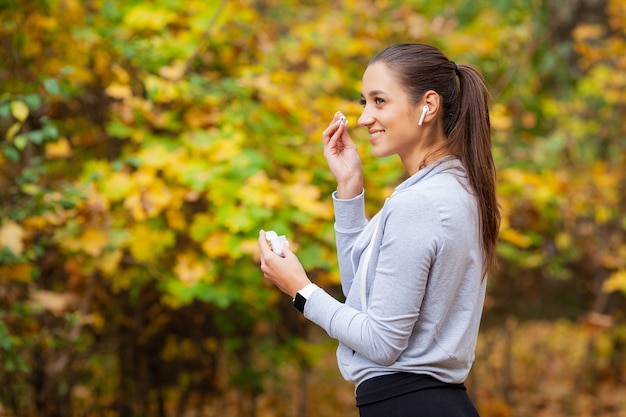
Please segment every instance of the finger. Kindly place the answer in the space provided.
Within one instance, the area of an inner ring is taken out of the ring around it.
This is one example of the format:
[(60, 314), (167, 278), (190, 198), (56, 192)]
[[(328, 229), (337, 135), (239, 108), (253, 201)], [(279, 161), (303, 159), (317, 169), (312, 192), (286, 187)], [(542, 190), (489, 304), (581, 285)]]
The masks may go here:
[(338, 121), (338, 127), (332, 135), (328, 143), (331, 148), (336, 148), (337, 150), (341, 150), (345, 147), (343, 141), (343, 137), (346, 132), (346, 128), (344, 123)]
[(329, 145), (333, 135), (334, 135), (339, 128), (339, 122), (333, 122), (332, 124), (328, 126), (328, 128), (324, 130), (322, 134), (323, 142), (325, 145)]
[(338, 138), (339, 140), (345, 132), (347, 134), (347, 125), (340, 120), (336, 120), (325, 130), (323, 136), (325, 140), (325, 144), (330, 146), (335, 144)]
[(328, 127), (323, 131), (322, 136), (324, 140), (324, 142), (328, 142), (333, 134), (334, 133), (340, 128), (343, 123), (341, 123), (341, 117), (344, 115), (339, 111), (335, 113), (333, 118)]
[(263, 263), (265, 258), (269, 257), (273, 253), (270, 248), (267, 242), (265, 231), (261, 230), (259, 233), (258, 244), (260, 251), (260, 253)]
[(285, 257), (285, 258), (289, 255), (293, 254), (293, 251), (291, 250), (289, 241), (286, 241), (285, 244), (282, 249), (283, 257)]

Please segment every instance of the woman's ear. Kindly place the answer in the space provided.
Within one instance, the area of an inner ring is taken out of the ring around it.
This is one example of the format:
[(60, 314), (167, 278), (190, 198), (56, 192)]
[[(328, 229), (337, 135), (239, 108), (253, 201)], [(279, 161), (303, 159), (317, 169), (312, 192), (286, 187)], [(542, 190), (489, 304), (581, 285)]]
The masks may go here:
[(427, 123), (435, 119), (438, 112), (440, 108), (440, 98), (439, 94), (432, 90), (428, 90), (424, 95), (422, 99), (418, 108), (419, 114), (419, 120), (418, 124), (421, 126), (423, 123)]

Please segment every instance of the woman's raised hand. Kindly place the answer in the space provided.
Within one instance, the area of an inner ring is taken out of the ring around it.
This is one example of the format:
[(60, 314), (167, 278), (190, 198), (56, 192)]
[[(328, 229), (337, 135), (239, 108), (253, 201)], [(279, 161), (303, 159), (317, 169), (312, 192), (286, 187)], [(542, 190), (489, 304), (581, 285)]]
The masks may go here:
[(347, 199), (352, 198), (360, 194), (363, 188), (363, 171), (361, 161), (356, 144), (353, 142), (348, 133), (347, 126), (347, 121), (341, 112), (336, 112), (332, 121), (322, 134), (324, 149), (324, 155), (327, 160), (330, 169), (338, 184), (337, 191), (337, 197), (341, 199)]

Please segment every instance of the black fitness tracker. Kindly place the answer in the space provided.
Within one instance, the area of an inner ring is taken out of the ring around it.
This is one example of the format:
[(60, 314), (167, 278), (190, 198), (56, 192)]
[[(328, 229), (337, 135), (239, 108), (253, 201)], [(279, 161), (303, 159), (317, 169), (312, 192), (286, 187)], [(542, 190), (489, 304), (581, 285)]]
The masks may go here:
[(304, 313), (304, 307), (306, 302), (306, 298), (303, 296), (298, 292), (298, 294), (297, 292), (294, 301), (293, 299), (293, 304), (296, 309), (302, 313)]

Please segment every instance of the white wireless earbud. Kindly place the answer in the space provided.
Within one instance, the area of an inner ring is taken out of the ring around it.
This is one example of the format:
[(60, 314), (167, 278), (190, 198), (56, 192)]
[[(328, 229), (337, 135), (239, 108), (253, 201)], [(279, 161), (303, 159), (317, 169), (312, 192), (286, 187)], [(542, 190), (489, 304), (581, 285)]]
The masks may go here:
[(423, 110), (419, 120), (418, 123), (419, 126), (422, 126), (425, 116), (429, 109), (429, 107), (427, 106), (423, 106)]

